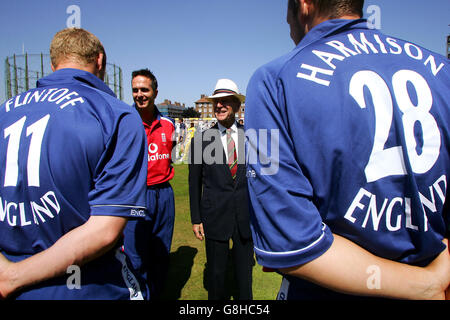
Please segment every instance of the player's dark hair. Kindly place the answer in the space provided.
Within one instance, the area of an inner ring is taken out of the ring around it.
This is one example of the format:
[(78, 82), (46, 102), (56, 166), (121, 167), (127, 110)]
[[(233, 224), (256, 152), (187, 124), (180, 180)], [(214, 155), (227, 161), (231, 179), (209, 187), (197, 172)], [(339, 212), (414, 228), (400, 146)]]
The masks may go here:
[[(357, 15), (362, 18), (363, 14), (364, 0), (312, 0), (318, 8), (320, 14), (329, 18), (330, 19), (336, 19), (346, 15)], [(291, 13), (296, 13), (299, 8), (299, 0), (289, 0), (288, 5)]]
[(152, 84), (151, 85), (153, 90), (156, 91), (158, 87), (158, 83), (156, 78), (154, 74), (148, 69), (146, 68), (147, 69), (143, 69), (137, 70), (132, 72), (132, 80), (137, 76), (142, 76), (146, 77), (150, 79)]
[(294, 15), (296, 15), (297, 12), (299, 7), (299, 3), (298, 0), (288, 0), (288, 8), (290, 13)]

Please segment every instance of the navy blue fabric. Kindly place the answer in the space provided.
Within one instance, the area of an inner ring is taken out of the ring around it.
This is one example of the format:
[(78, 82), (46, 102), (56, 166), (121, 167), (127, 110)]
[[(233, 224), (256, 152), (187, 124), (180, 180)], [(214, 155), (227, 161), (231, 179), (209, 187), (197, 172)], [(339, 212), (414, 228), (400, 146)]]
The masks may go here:
[(169, 260), (174, 228), (175, 214), (175, 202), (173, 190), (169, 182), (160, 185), (147, 187), (147, 206), (149, 214), (145, 220), (139, 219), (129, 221), (124, 231), (124, 250), (131, 259), (133, 267), (140, 272), (147, 281), (150, 289), (150, 299), (155, 299), (159, 297), (163, 291), (169, 266)]

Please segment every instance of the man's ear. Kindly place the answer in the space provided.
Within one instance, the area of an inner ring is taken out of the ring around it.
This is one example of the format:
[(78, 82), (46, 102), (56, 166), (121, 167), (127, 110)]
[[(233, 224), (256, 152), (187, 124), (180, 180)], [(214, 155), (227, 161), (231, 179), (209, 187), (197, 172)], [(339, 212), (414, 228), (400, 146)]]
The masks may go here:
[(99, 53), (99, 54), (96, 61), (96, 66), (99, 71), (101, 71), (106, 67), (106, 63), (104, 63), (104, 55), (103, 53)]
[(314, 6), (314, 2), (311, 0), (299, 0), (299, 11), (302, 16), (307, 17), (310, 15), (313, 10)]
[(318, 8), (315, 1), (313, 0), (299, 0), (300, 7), (298, 11), (298, 17), (300, 20), (304, 30), (303, 29), (304, 34), (306, 34), (316, 25), (321, 22), (320, 20)]
[(233, 109), (234, 113), (238, 113), (240, 109), (241, 105), (241, 101), (237, 98), (236, 97), (236, 102), (233, 107)]

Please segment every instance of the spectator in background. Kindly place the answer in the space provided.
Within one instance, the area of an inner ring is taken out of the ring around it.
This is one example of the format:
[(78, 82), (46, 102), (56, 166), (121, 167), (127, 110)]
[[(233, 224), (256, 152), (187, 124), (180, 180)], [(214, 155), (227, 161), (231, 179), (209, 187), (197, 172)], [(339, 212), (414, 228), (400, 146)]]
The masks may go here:
[(190, 124), (189, 130), (188, 128), (189, 139), (192, 139), (194, 136), (197, 129), (196, 130), (195, 124), (196, 123), (192, 122)]
[(193, 120), (191, 120), (189, 127), (187, 130), (186, 139), (185, 137), (184, 146), (184, 152), (182, 160), (185, 164), (187, 161), (189, 156), (189, 152), (192, 141), (195, 134), (197, 130), (195, 126), (195, 124)]
[(186, 126), (184, 122), (183, 118), (180, 118), (179, 121), (179, 133), (178, 138), (182, 140), (180, 141), (183, 141), (186, 134)]
[(175, 138), (177, 143), (175, 149), (175, 154), (173, 155), (175, 159), (174, 162), (177, 163), (181, 161), (184, 155), (185, 148), (184, 145), (186, 133), (186, 126), (184, 122), (183, 118), (180, 118), (176, 124), (176, 128), (175, 130), (176, 136)]

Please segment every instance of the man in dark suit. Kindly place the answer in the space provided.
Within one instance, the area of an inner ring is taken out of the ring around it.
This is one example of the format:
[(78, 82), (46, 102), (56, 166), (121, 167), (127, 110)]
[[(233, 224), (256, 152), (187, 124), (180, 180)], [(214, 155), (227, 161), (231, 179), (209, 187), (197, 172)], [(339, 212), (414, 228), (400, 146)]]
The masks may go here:
[(246, 98), (239, 93), (237, 85), (233, 81), (226, 79), (220, 79), (217, 84), (213, 95), (207, 98), (213, 103), (215, 116), (218, 123), (211, 128), (195, 136), (190, 148), (189, 185), (191, 220), (195, 236), (201, 241), (205, 239), (206, 254), (208, 270), (207, 279), (209, 300), (223, 300), (228, 298), (225, 287), (226, 271), (230, 238), (233, 244), (232, 251), (235, 276), (239, 293), (238, 300), (252, 300), (252, 292), (253, 245), (250, 228), (248, 205), (247, 180), (245, 167), (244, 140), (245, 134), (242, 126), (236, 122), (235, 115)]

